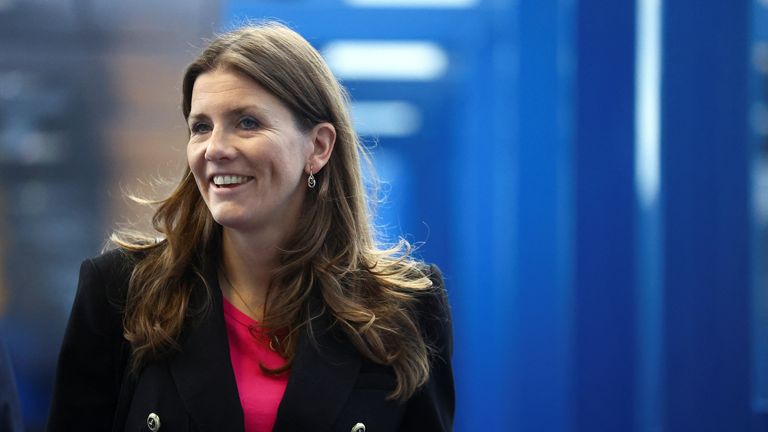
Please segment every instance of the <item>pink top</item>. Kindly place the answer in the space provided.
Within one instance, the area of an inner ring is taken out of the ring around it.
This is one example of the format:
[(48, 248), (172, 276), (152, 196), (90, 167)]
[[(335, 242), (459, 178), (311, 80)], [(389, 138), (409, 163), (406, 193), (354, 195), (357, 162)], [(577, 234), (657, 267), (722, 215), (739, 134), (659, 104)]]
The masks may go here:
[(263, 333), (257, 322), (239, 310), (226, 299), (222, 298), (231, 359), (244, 416), (245, 432), (267, 432), (272, 431), (276, 418), (277, 411), (288, 381), (288, 373), (284, 373), (277, 376), (270, 376), (263, 373), (259, 365), (261, 362), (268, 368), (273, 369), (284, 365), (285, 361), (280, 355), (270, 349), (269, 340)]

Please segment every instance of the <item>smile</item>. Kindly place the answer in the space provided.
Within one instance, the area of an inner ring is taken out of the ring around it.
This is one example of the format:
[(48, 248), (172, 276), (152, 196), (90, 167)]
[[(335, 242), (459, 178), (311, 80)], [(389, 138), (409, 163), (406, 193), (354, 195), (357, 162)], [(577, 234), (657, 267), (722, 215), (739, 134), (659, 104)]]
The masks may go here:
[(217, 187), (221, 187), (234, 186), (246, 183), (254, 179), (250, 176), (228, 175), (216, 175), (212, 177), (212, 181)]

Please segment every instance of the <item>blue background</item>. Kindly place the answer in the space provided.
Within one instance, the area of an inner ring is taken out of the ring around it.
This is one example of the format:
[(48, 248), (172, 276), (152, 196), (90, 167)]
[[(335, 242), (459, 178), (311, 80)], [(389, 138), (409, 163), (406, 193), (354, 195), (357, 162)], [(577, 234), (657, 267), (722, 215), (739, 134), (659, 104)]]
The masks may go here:
[[(344, 79), (354, 101), (400, 100), (413, 104), (421, 115), (420, 128), (406, 137), (368, 136), (381, 177), (388, 183), (390, 203), (383, 205), (378, 220), (391, 236), (401, 235), (422, 245), (416, 253), (443, 268), (452, 305), (455, 336), (454, 366), (457, 391), (456, 431), (768, 431), (768, 218), (761, 206), (768, 196), (768, 115), (760, 114), (768, 102), (768, 67), (760, 67), (759, 45), (768, 42), (768, 4), (755, 1), (661, 0), (659, 46), (649, 55), (659, 60), (658, 117), (658, 187), (649, 201), (641, 197), (639, 134), (650, 127), (638, 117), (641, 26), (641, 10), (648, 1), (550, 0), (484, 0), (464, 8), (360, 8), (338, 0), (292, 1), (226, 1), (216, 5), (215, 28), (223, 30), (245, 18), (276, 18), (296, 29), (320, 50), (335, 40), (428, 41), (442, 48), (449, 58), (447, 73), (429, 81)], [(24, 319), (11, 313), (4, 323), (8, 344), (17, 361), (19, 388), (29, 429), (39, 428), (44, 419), (57, 343), (47, 342), (36, 373), (20, 359), (39, 355), (38, 343), (23, 337)], [(105, 216), (98, 210), (73, 225), (74, 234), (88, 239), (87, 227)], [(12, 185), (21, 168), (6, 159), (0, 165), (0, 180)], [(82, 257), (94, 254), (91, 238), (67, 252)], [(98, 154), (75, 165), (97, 176)], [(74, 270), (58, 273), (70, 293), (74, 291)], [(5, 267), (18, 269), (9, 254)]]

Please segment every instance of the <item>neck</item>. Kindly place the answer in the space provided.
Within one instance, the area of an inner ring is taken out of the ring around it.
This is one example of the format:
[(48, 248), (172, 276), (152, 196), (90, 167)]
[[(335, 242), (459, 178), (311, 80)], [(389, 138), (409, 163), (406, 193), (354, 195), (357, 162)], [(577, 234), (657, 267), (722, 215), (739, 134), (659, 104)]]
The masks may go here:
[[(256, 320), (262, 320), (263, 306), (272, 273), (276, 263), (278, 250), (281, 240), (280, 236), (268, 233), (262, 233), (258, 235), (250, 234), (246, 235), (230, 229), (224, 228), (222, 238), (222, 269), (225, 283), (221, 284), (223, 293), (231, 303)], [(233, 286), (236, 291), (232, 292)]]

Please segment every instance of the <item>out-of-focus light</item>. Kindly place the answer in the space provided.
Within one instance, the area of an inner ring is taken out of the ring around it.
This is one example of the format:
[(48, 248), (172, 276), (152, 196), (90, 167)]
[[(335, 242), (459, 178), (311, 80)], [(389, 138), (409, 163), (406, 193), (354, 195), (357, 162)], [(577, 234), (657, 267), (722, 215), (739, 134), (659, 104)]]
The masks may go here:
[(764, 42), (758, 42), (753, 45), (752, 58), (755, 69), (764, 74), (768, 74), (768, 43)]
[(752, 191), (753, 195), (752, 199), (755, 204), (758, 221), (763, 225), (768, 224), (768, 161), (761, 157), (757, 162), (757, 169), (755, 173), (756, 177), (756, 184)]
[(356, 131), (361, 135), (366, 135), (380, 137), (403, 137), (413, 135), (421, 128), (421, 115), (419, 109), (410, 103), (402, 101), (360, 101), (352, 104), (351, 109)]
[(657, 204), (661, 176), (660, 159), (661, 63), (662, 59), (661, 36), (661, 0), (642, 0), (637, 3), (638, 19), (636, 55), (636, 111), (635, 177), (636, 187), (640, 202), (645, 208)]
[(752, 107), (750, 119), (751, 124), (753, 132), (758, 135), (763, 136), (768, 136), (768, 107), (761, 103), (755, 103)]
[(402, 8), (467, 8), (475, 6), (480, 0), (346, 0), (347, 4), (358, 7)]
[(323, 55), (336, 76), (341, 79), (360, 80), (413, 80), (422, 81), (433, 80), (444, 75), (448, 67), (448, 57), (445, 51), (438, 45), (430, 42), (416, 41), (392, 42), (370, 41), (338, 41), (327, 44), (322, 51)]
[(15, 1), (13, 0), (0, 0), (0, 13), (11, 9), (14, 5)]
[(22, 93), (26, 84), (26, 78), (21, 72), (15, 71), (12, 71), (0, 74), (0, 99), (14, 99), (20, 96)]

